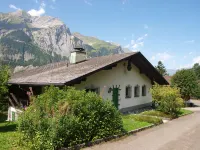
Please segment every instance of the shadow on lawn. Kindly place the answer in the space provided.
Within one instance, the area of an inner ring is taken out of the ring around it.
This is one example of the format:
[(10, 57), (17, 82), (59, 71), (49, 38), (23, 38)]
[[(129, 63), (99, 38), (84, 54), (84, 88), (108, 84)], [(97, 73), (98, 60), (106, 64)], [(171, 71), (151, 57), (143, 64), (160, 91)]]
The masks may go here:
[(7, 132), (16, 131), (16, 124), (12, 122), (6, 122), (7, 116), (6, 114), (2, 113), (0, 113), (0, 133), (3, 132)]
[(11, 123), (7, 122), (3, 123), (6, 124), (4, 126), (0, 126), (0, 133), (3, 132), (7, 132), (16, 131), (16, 124)]

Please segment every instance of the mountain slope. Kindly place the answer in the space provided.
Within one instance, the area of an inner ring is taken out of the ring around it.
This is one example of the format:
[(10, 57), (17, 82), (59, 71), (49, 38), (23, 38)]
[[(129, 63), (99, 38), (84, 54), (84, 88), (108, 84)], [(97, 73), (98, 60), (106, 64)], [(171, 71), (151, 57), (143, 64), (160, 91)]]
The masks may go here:
[(7, 64), (9, 64), (14, 67), (17, 66), (29, 66), (27, 65), (39, 66), (53, 62), (56, 62), (68, 59), (68, 58), (73, 47), (84, 47), (87, 51), (89, 57), (94, 57), (99, 56), (119, 53), (123, 53), (123, 50), (120, 45), (115, 44), (103, 41), (93, 37), (89, 37), (82, 35), (78, 33), (71, 34), (70, 30), (62, 21), (57, 18), (49, 16), (34, 17), (30, 16), (27, 12), (19, 10), (15, 12), (9, 13), (0, 13), (0, 58)]
[(123, 51), (121, 46), (117, 44), (112, 43), (97, 39), (98, 38), (87, 36), (85, 36), (77, 32), (76, 32), (72, 34), (74, 35), (74, 36), (82, 40), (83, 42), (83, 43), (88, 51), (88, 55), (92, 57), (108, 55), (113, 54), (117, 54), (125, 52)]

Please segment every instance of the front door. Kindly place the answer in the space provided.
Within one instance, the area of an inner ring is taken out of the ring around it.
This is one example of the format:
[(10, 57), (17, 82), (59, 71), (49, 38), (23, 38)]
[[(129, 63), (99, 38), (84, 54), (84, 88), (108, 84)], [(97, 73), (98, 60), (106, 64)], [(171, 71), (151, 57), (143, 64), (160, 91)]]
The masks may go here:
[(116, 86), (115, 88), (113, 85), (112, 92), (112, 100), (114, 105), (118, 110), (119, 104), (119, 92), (120, 88)]

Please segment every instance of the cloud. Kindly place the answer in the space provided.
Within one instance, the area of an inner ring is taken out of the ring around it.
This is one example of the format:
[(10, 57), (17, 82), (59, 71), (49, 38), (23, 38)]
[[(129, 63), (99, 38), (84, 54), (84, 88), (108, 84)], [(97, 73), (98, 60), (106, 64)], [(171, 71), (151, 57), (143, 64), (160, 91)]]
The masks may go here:
[(38, 0), (35, 0), (35, 3), (38, 3)]
[(45, 14), (45, 10), (43, 8), (39, 8), (39, 10), (32, 9), (27, 12), (32, 16), (40, 16), (44, 14)]
[(52, 5), (50, 5), (49, 7), (50, 9), (54, 9), (56, 8)]
[(189, 55), (192, 55), (193, 53), (194, 52), (189, 52)]
[(42, 1), (38, 10), (34, 9), (29, 10), (28, 13), (32, 16), (40, 16), (44, 14), (45, 14), (45, 10), (46, 4), (45, 5), (44, 1)]
[(164, 52), (162, 53), (158, 53), (154, 56), (151, 57), (151, 60), (163, 61), (164, 62), (172, 58), (173, 56), (168, 53), (169, 52)]
[(53, 0), (51, 1), (55, 3), (56, 1), (57, 0)]
[(21, 9), (12, 4), (11, 5), (10, 3), (9, 8), (17, 10), (21, 10)]
[[(133, 39), (130, 41), (130, 43), (123, 47), (125, 48), (129, 48), (133, 51), (137, 51), (136, 50), (138, 51), (139, 48), (144, 46), (144, 39), (149, 35), (147, 34), (146, 34), (142, 36), (137, 38), (138, 39), (133, 40)], [(133, 38), (133, 34), (132, 37)]]
[(194, 40), (187, 40), (189, 41), (185, 41), (185, 43), (192, 44), (196, 41)]
[(127, 3), (127, 0), (122, 0), (122, 3), (123, 5)]
[(147, 24), (144, 24), (144, 29), (148, 29), (149, 28)]
[(198, 56), (192, 59), (192, 63), (183, 65), (180, 65), (178, 69), (188, 68), (192, 68), (194, 64), (199, 63), (200, 65), (200, 56)]
[(124, 41), (126, 41), (126, 38), (124, 36)]
[(86, 0), (84, 0), (84, 3), (88, 5), (92, 6), (92, 3), (90, 1)]
[(151, 61), (152, 59), (152, 61), (156, 59), (155, 55), (154, 57), (153, 55), (150, 59)]

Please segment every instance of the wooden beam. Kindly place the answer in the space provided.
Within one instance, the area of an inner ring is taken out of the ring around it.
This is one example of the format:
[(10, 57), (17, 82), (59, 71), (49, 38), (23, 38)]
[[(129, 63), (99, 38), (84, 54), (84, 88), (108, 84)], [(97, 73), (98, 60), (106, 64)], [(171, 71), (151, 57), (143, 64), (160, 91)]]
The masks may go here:
[(10, 94), (12, 98), (19, 107), (20, 105), (20, 104), (17, 99), (13, 93), (10, 93)]
[(14, 107), (15, 107), (14, 103), (13, 103), (11, 98), (9, 96), (9, 101), (13, 108)]

